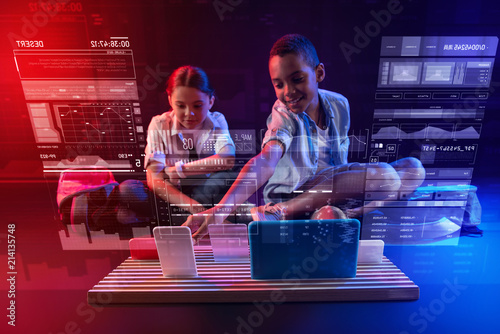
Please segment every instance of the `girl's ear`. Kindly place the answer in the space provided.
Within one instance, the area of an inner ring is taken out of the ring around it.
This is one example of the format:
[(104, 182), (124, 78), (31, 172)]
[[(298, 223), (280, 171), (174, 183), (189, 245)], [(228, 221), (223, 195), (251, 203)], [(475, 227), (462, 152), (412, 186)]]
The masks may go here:
[(172, 101), (171, 102), (171, 97), (172, 96), (168, 95), (168, 102), (171, 108), (173, 108)]
[(325, 72), (325, 68), (323, 63), (319, 63), (315, 69), (316, 79), (318, 83), (323, 81), (325, 77), (326, 73)]
[(210, 98), (209, 103), (209, 109), (208, 107), (209, 111), (213, 106), (215, 101), (215, 97), (213, 94)]

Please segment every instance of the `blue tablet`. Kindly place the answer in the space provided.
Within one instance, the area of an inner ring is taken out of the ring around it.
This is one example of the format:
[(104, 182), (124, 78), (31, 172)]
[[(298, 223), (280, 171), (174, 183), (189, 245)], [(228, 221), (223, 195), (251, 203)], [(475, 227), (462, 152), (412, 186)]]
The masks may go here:
[(360, 226), (360, 222), (355, 219), (336, 219), (330, 220), (256, 221), (249, 224), (249, 232), (251, 268), (251, 278), (256, 279), (280, 279), (287, 280), (292, 279), (296, 280), (322, 278), (343, 278), (356, 277), (357, 260)]

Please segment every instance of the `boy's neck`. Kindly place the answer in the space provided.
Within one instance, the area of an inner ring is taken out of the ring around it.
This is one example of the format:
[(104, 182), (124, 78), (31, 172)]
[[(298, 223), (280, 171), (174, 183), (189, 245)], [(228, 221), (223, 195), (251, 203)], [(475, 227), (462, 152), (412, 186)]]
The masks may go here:
[(311, 119), (315, 122), (317, 126), (320, 126), (324, 124), (320, 124), (322, 119), (321, 114), (322, 110), (321, 109), (321, 104), (319, 98), (319, 92), (315, 100), (311, 101), (311, 103), (309, 106), (308, 110), (306, 110), (306, 112)]

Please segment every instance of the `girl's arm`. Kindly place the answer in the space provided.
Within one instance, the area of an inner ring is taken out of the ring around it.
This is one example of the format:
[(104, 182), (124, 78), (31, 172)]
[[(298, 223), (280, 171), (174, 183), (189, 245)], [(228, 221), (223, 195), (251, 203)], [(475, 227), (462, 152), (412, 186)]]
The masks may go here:
[(176, 186), (173, 185), (167, 176), (164, 170), (164, 165), (159, 163), (152, 163), (147, 168), (147, 183), (149, 188), (158, 196), (166, 202), (179, 206), (193, 214), (198, 212), (201, 205), (200, 203), (179, 191)]
[[(231, 169), (234, 165), (235, 155), (234, 146), (230, 145), (226, 145), (216, 154), (202, 159), (193, 161), (182, 165), (182, 171), (185, 176), (190, 176), (204, 174), (208, 174), (213, 172), (217, 172), (223, 170)], [(179, 177), (175, 166), (171, 166), (166, 168), (165, 172), (170, 178), (175, 177), (173, 178)]]

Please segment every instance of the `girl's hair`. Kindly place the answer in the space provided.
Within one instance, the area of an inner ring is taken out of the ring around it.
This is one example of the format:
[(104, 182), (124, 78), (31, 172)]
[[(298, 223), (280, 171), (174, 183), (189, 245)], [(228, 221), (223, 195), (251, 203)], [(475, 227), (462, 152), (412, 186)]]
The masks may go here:
[(173, 91), (178, 87), (188, 87), (195, 88), (207, 94), (211, 98), (214, 94), (215, 91), (212, 87), (209, 81), (207, 74), (201, 68), (188, 65), (177, 68), (170, 76), (168, 80), (166, 90), (168, 95), (172, 95)]

